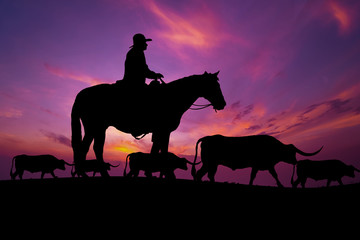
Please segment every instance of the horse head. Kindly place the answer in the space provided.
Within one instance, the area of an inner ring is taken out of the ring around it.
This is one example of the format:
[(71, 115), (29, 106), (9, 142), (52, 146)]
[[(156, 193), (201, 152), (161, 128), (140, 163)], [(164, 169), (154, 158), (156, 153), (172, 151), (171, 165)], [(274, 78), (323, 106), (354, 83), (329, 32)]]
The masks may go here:
[(215, 73), (212, 74), (205, 71), (203, 75), (202, 75), (204, 79), (205, 85), (205, 87), (203, 87), (203, 97), (210, 102), (214, 109), (217, 110), (223, 110), (226, 105), (226, 103), (220, 87), (218, 75), (219, 71)]

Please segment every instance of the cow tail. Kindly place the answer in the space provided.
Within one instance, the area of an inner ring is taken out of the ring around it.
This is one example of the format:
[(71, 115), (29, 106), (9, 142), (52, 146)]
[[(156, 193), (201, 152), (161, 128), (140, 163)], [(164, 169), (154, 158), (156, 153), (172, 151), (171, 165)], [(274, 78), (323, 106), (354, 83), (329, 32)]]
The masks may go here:
[(13, 170), (14, 162), (14, 160), (15, 160), (17, 156), (15, 156), (14, 158), (13, 156), (12, 163), (10, 171), (10, 176), (12, 180), (14, 176)]
[(80, 156), (81, 152), (82, 139), (81, 124), (80, 118), (79, 107), (78, 98), (76, 98), (72, 109), (71, 116), (71, 131), (72, 135), (71, 138), (71, 142), (73, 150), (74, 158), (74, 164), (78, 163), (78, 160)]
[(124, 169), (123, 175), (125, 178), (127, 174), (126, 173), (127, 166), (128, 162), (128, 160), (131, 154), (128, 154), (126, 158), (126, 163)]
[(203, 141), (203, 138), (201, 138), (197, 141), (195, 149), (195, 154), (194, 161), (192, 165), (191, 174), (195, 181), (196, 169), (195, 167), (196, 163), (195, 165), (196, 161), (198, 152), (198, 147), (199, 143)]

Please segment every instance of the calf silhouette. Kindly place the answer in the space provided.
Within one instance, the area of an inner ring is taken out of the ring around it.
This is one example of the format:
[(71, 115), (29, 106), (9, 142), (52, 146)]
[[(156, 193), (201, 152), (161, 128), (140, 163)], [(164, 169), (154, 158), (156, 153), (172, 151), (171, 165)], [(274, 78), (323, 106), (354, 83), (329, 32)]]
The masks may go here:
[[(97, 159), (94, 159), (90, 160), (82, 161), (81, 166), (82, 171), (86, 173), (89, 172), (93, 172), (93, 177), (97, 174), (95, 173), (100, 173), (105, 171), (109, 171), (111, 167), (117, 167), (121, 164), (116, 165), (112, 165), (109, 163), (104, 162), (96, 160)], [(78, 175), (78, 177), (84, 175), (75, 170), (77, 169), (74, 170), (74, 165), (71, 172), (72, 177), (76, 177), (74, 176)]]
[(285, 145), (275, 138), (267, 135), (259, 135), (240, 137), (227, 137), (220, 135), (215, 135), (211, 136), (207, 136), (199, 139), (196, 145), (196, 152), (194, 162), (196, 161), (199, 142), (201, 145), (201, 160), (203, 164), (198, 173), (193, 165), (192, 174), (195, 180), (201, 181), (202, 177), (207, 173), (211, 182), (214, 182), (214, 178), (218, 165), (226, 166), (234, 170), (250, 167), (253, 169), (252, 170), (249, 184), (252, 185), (255, 177), (259, 170), (268, 170), (276, 181), (278, 186), (282, 187), (274, 167), (278, 162), (282, 161), (291, 164), (296, 164), (296, 152), (304, 156), (311, 156), (316, 154), (321, 151), (322, 148), (315, 152), (311, 153), (306, 153), (300, 150), (291, 144)]
[[(132, 153), (128, 155), (126, 159), (126, 163), (124, 171), (124, 176), (132, 177), (137, 177), (140, 171), (141, 170), (145, 172), (145, 176), (149, 178), (152, 177), (152, 173), (156, 172), (160, 172), (161, 179), (165, 174), (165, 178), (172, 179), (176, 179), (174, 172), (177, 169), (187, 170), (187, 163), (193, 164), (185, 158), (181, 158), (170, 152), (164, 158), (164, 154), (151, 154), (139, 152), (135, 152), (137, 153)], [(126, 170), (128, 162), (129, 161), (130, 172), (126, 175)]]
[[(12, 159), (12, 164), (10, 172), (11, 179), (15, 179), (18, 174), (21, 180), (25, 170), (33, 173), (37, 172), (41, 172), (41, 179), (43, 179), (45, 173), (49, 173), (55, 178), (54, 170), (57, 169), (65, 170), (65, 165), (73, 166), (69, 164), (63, 160), (60, 160), (55, 157), (51, 155), (44, 155), (30, 156), (25, 154), (16, 156)], [(13, 173), (14, 161), (16, 170)]]
[(331, 181), (337, 181), (341, 185), (343, 185), (341, 178), (345, 176), (355, 177), (355, 171), (360, 172), (360, 171), (351, 165), (347, 165), (341, 161), (336, 159), (332, 160), (313, 161), (308, 159), (306, 160), (298, 161), (296, 165), (296, 170), (298, 178), (295, 182), (294, 180), (295, 164), (294, 167), (291, 182), (292, 185), (295, 189), (300, 182), (304, 189), (308, 177), (317, 181), (320, 180), (327, 180), (327, 187), (330, 185)]

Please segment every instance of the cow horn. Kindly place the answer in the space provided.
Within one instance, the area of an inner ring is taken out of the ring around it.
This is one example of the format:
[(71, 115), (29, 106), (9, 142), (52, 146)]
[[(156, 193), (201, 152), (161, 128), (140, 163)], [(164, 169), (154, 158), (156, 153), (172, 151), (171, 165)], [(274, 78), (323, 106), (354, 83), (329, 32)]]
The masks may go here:
[(294, 146), (294, 147), (296, 150), (296, 152), (304, 156), (312, 156), (317, 154), (323, 149), (323, 145), (318, 151), (311, 153), (306, 153), (300, 150)]
[(193, 163), (186, 159), (185, 159), (187, 163), (194, 166), (195, 165), (197, 165), (201, 163), (201, 161), (200, 161), (196, 163), (195, 162)]
[(76, 164), (70, 164), (63, 160), (66, 165), (70, 166), (74, 166)]
[(353, 166), (352, 166), (355, 171), (360, 172), (360, 170), (356, 168)]
[(107, 163), (112, 167), (116, 167), (120, 166), (120, 164), (116, 165), (111, 165), (113, 164)]

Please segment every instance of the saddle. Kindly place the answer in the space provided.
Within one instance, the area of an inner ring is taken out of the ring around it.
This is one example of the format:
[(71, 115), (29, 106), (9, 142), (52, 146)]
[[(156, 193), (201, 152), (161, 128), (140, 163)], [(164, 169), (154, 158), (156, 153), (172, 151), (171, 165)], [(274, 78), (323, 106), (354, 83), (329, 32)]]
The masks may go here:
[(131, 108), (137, 113), (136, 115), (138, 116), (134, 124), (138, 126), (131, 131), (131, 135), (138, 140), (142, 138), (150, 132), (146, 127), (140, 123), (144, 122), (150, 123), (156, 113), (152, 111), (162, 101), (165, 99), (161, 99), (161, 93), (164, 89), (165, 84), (162, 80), (162, 84), (157, 80), (153, 80), (149, 85), (145, 84), (141, 85), (135, 84), (129, 80), (123, 80), (125, 79), (116, 81), (115, 85), (117, 94), (121, 98), (131, 102)]

